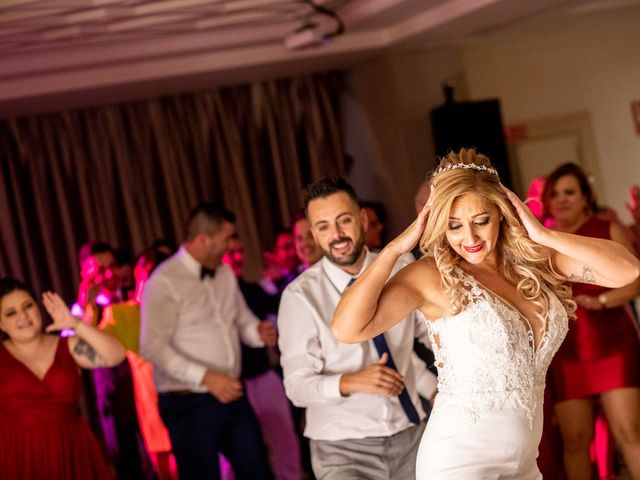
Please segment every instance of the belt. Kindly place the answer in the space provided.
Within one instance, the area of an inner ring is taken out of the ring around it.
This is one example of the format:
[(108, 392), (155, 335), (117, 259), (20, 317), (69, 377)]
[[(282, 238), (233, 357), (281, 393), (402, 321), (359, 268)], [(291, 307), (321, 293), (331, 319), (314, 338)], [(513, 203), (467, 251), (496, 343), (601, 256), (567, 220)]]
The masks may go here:
[(175, 391), (159, 392), (159, 395), (166, 396), (182, 396), (195, 395), (199, 395), (206, 394), (206, 392), (195, 392), (187, 390), (173, 390)]

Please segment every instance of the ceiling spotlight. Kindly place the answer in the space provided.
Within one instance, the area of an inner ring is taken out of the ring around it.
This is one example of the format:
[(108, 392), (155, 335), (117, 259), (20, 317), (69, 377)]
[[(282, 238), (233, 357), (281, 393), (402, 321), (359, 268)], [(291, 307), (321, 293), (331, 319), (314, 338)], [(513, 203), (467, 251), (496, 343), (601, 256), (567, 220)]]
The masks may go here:
[(314, 9), (314, 18), (309, 17), (303, 25), (290, 34), (285, 37), (284, 44), (287, 49), (296, 50), (307, 48), (318, 47), (329, 43), (330, 39), (344, 32), (344, 24), (341, 18), (332, 10), (315, 4), (310, 2)]
[(287, 49), (294, 50), (320, 46), (322, 45), (330, 39), (330, 35), (322, 30), (316, 23), (310, 23), (301, 27), (294, 32), (285, 37), (284, 42)]

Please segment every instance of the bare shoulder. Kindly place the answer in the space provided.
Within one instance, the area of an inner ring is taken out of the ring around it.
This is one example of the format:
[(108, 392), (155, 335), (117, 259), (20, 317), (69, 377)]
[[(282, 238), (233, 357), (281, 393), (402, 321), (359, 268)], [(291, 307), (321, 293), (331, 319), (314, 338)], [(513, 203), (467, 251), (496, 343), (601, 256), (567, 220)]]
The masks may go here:
[(407, 291), (419, 298), (420, 310), (428, 319), (439, 318), (448, 305), (448, 300), (442, 289), (441, 275), (432, 257), (424, 257), (408, 265), (395, 275), (389, 283), (400, 284)]
[(440, 275), (433, 259), (431, 258), (424, 257), (405, 266), (397, 273), (392, 277), (392, 281), (412, 285), (420, 284), (424, 282), (432, 283), (435, 280), (440, 281)]

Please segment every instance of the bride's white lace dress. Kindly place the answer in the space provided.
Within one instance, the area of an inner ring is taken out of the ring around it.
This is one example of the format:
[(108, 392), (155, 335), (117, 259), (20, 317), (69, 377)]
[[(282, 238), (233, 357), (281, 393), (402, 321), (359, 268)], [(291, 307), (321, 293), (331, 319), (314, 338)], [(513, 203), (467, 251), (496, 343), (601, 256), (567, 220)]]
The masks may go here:
[(566, 311), (555, 295), (551, 294), (551, 303), (545, 324), (545, 332), (538, 345), (534, 344), (533, 332), (527, 321), (515, 308), (457, 268), (456, 272), (463, 281), (466, 308), (456, 315), (429, 322), (431, 339), (439, 372), (438, 383), (438, 394), (419, 449), (416, 474), (419, 480), (461, 479), (465, 480), (494, 479), (514, 479), (525, 480), (542, 478), (536, 463), (542, 428), (542, 408), (546, 371), (553, 357), (567, 333), (568, 324)]

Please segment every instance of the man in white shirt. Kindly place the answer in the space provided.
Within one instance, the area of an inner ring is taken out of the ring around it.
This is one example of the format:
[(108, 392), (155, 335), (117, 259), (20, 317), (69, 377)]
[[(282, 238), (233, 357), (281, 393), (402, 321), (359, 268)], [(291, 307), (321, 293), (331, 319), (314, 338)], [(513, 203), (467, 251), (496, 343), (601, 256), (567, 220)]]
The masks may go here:
[(181, 480), (219, 478), (218, 452), (222, 452), (230, 461), (237, 479), (271, 478), (257, 421), (245, 397), (239, 377), (241, 368), (241, 342), (251, 346), (276, 345), (276, 333), (272, 322), (258, 320), (246, 306), (232, 270), (220, 262), (234, 233), (235, 217), (230, 211), (211, 203), (203, 203), (193, 208), (186, 225), (186, 240), (178, 251), (155, 270), (144, 289), (141, 315), (141, 354), (154, 365), (154, 378), (159, 395), (159, 410), (168, 429)]
[[(353, 188), (342, 178), (321, 180), (309, 186), (305, 192), (305, 208), (314, 235), (324, 253), (324, 258), (297, 277), (284, 291), (278, 315), (279, 338), (286, 393), (295, 405), (307, 408), (305, 435), (311, 439), (311, 454), (314, 473), (318, 479), (415, 479), (415, 461), (420, 438), (425, 425), (424, 414), (418, 397), (416, 375), (411, 361), (414, 337), (429, 345), (427, 326), (421, 315), (414, 313), (374, 340), (352, 345), (340, 343), (331, 334), (330, 323), (339, 298), (352, 281), (371, 263), (375, 255), (364, 248), (367, 215), (360, 207)], [(411, 261), (405, 257), (398, 262), (394, 272)], [(430, 391), (435, 391), (435, 378), (430, 378)], [(421, 372), (421, 381), (428, 381)]]

